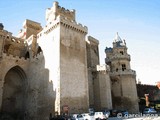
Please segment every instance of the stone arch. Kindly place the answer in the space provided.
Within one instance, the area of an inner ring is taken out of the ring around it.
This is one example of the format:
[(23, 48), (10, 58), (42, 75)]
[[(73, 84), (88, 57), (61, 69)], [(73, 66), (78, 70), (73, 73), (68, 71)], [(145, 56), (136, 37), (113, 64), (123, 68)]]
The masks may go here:
[(2, 104), (1, 111), (2, 113), (11, 117), (14, 119), (22, 119), (24, 118), (24, 114), (26, 109), (26, 101), (27, 79), (26, 75), (22, 68), (18, 66), (14, 66), (7, 72), (4, 78), (3, 91), (2, 100)]

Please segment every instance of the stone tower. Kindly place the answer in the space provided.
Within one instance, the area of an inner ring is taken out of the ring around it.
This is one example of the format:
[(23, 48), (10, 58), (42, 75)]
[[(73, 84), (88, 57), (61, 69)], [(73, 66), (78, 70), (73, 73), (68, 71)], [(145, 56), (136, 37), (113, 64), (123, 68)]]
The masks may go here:
[(38, 43), (41, 47), (42, 48), (45, 60), (45, 66), (49, 71), (49, 80), (53, 82), (53, 89), (55, 92), (55, 111), (59, 114), (62, 112), (61, 109), (64, 105), (69, 107), (69, 112), (72, 113), (78, 113), (86, 111), (87, 112), (89, 107), (88, 84), (87, 79), (88, 81), (87, 69), (86, 46), (85, 35), (86, 37), (87, 31), (87, 27), (80, 25), (82, 24), (77, 24), (75, 18), (75, 10), (68, 10), (58, 5), (58, 2), (54, 2), (52, 7), (47, 9), (46, 12), (46, 19), (47, 23), (45, 28), (38, 34), (38, 38), (37, 41)]
[(89, 93), (89, 104), (90, 108), (94, 108), (96, 111), (100, 111), (106, 109), (112, 109), (112, 105), (111, 90), (110, 80), (109, 73), (110, 69), (108, 65), (99, 65), (99, 49), (98, 44), (99, 46), (99, 41), (96, 39), (90, 36), (88, 36), (87, 41), (87, 45), (86, 43), (87, 49), (87, 59), (88, 75)]
[(127, 52), (127, 48), (125, 40), (122, 40), (117, 33), (113, 43), (113, 48), (107, 48), (107, 46), (105, 50), (106, 56), (105, 62), (110, 66), (111, 90), (112, 90), (112, 96), (113, 108), (120, 109), (128, 109), (129, 111), (136, 112), (138, 111), (138, 101), (136, 85), (136, 75), (135, 71), (132, 70), (130, 66), (130, 56)]

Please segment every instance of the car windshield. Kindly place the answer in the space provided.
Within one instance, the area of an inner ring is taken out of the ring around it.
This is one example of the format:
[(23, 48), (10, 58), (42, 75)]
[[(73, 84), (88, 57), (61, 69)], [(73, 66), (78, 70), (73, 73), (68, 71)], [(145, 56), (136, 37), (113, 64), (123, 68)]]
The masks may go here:
[(78, 118), (84, 117), (81, 115), (77, 115), (77, 119)]

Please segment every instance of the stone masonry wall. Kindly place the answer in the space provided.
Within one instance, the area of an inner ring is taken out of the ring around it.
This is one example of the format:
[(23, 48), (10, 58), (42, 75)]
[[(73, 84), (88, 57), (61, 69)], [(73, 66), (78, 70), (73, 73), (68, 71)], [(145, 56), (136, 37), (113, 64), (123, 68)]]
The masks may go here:
[(60, 41), (60, 95), (61, 101), (60, 105), (62, 106), (64, 105), (68, 105), (70, 109), (69, 110), (70, 113), (77, 113), (88, 112), (89, 104), (88, 87), (87, 64), (86, 51), (86, 47), (85, 36), (87, 31), (82, 31), (84, 28), (82, 26), (65, 21), (64, 22), (63, 20), (64, 24), (61, 24), (60, 30), (61, 36)]

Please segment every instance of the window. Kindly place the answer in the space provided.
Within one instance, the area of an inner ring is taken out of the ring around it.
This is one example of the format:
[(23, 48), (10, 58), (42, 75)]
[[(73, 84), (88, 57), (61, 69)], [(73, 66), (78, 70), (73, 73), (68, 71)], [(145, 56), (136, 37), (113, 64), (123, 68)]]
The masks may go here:
[(121, 51), (119, 52), (123, 55), (124, 54), (123, 51)]
[(124, 64), (122, 64), (122, 71), (126, 70), (126, 65)]

